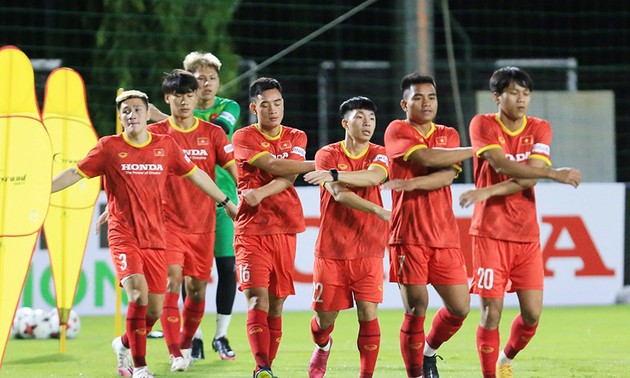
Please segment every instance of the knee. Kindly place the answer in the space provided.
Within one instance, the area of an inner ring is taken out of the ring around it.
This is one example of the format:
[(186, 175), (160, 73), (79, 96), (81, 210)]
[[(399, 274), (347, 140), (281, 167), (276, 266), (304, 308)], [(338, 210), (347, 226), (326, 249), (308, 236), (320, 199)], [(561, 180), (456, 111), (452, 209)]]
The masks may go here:
[(523, 311), (522, 313), (521, 311), (521, 316), (524, 322), (530, 326), (534, 325), (538, 323), (540, 319), (541, 313), (540, 311)]
[(447, 307), (447, 311), (452, 315), (456, 317), (462, 318), (466, 318), (468, 315), (470, 311), (470, 305), (468, 304), (463, 304), (453, 307)]

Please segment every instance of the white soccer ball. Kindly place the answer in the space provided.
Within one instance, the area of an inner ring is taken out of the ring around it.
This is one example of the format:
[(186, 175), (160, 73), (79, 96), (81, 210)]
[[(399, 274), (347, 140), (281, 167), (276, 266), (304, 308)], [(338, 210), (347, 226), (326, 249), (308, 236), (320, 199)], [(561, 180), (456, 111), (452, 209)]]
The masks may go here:
[(48, 339), (51, 335), (52, 328), (48, 312), (45, 312), (41, 309), (37, 309), (33, 311), (33, 323), (32, 332), (35, 339)]
[[(75, 338), (78, 334), (80, 330), (80, 319), (78, 315), (75, 310), (71, 310), (69, 316), (66, 329), (66, 338), (71, 339)], [(49, 318), (51, 325), (51, 337), (56, 338), (60, 338), (60, 332), (59, 315), (57, 309), (53, 309), (49, 314)]]
[(14, 323), (16, 327), (16, 338), (23, 339), (33, 339), (33, 329), (34, 321), (33, 310), (28, 307), (22, 307), (16, 311), (16, 315), (14, 319)]

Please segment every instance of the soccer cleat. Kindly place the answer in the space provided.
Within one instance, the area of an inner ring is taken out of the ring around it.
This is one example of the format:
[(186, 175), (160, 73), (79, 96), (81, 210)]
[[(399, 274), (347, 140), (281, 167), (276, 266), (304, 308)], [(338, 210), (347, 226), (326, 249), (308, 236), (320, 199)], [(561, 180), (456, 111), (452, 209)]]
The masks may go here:
[(203, 346), (203, 341), (202, 339), (197, 337), (193, 337), (192, 342), (192, 353), (191, 355), (193, 360), (205, 359), (204, 347)]
[(221, 359), (226, 360), (236, 360), (236, 353), (230, 348), (229, 342), (227, 338), (223, 336), (224, 337), (216, 338), (214, 339), (212, 345), (214, 351), (217, 351)]
[(133, 378), (154, 378), (154, 377), (153, 373), (149, 370), (147, 366), (143, 366), (143, 367), (133, 369)]
[(112, 347), (116, 353), (117, 361), (117, 365), (118, 375), (128, 377), (132, 376), (133, 372), (133, 368), (131, 354), (130, 349), (126, 348), (123, 344), (120, 336), (115, 338), (112, 342)]
[(436, 363), (438, 356), (441, 360), (442, 358), (443, 357), (436, 355), (430, 357), (425, 355), (423, 359), (423, 378), (439, 378), (439, 375)]
[(309, 363), (308, 370), (308, 378), (323, 378), (325, 374), (327, 365), (327, 361), (330, 355), (330, 350), (333, 341), (331, 336), (329, 340), (330, 347), (328, 351), (321, 350), (319, 346), (316, 346)]
[(513, 377), (511, 364), (503, 365), (497, 364), (497, 372), (496, 377), (499, 378), (511, 378)]
[(184, 357), (178, 356), (180, 357), (175, 357), (172, 355), (170, 355), (171, 366), (170, 370), (172, 371), (170, 372), (186, 371), (188, 369), (189, 365), (186, 361)]
[(187, 348), (189, 349), (181, 349), (182, 356), (185, 362), (186, 366), (186, 368), (190, 368), (194, 363), (194, 361), (192, 357), (192, 352), (191, 348)]
[(253, 377), (256, 378), (274, 378), (274, 376), (270, 368), (262, 367), (254, 371)]

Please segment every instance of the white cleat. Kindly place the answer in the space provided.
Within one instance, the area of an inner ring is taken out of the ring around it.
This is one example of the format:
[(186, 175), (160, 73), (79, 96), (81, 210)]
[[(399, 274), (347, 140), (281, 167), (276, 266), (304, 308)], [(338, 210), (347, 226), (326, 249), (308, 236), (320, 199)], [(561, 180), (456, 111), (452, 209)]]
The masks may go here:
[(117, 361), (117, 369), (118, 375), (126, 377), (131, 377), (133, 374), (133, 367), (130, 349), (125, 347), (122, 342), (120, 336), (115, 338), (112, 342), (112, 347), (116, 353)]

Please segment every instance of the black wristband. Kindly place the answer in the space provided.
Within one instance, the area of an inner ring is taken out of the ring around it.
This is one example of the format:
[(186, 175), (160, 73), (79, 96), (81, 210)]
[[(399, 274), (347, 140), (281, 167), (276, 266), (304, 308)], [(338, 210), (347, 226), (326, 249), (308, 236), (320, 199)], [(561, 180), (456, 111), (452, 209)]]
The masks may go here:
[(227, 195), (226, 198), (221, 202), (217, 204), (217, 206), (221, 207), (225, 206), (229, 201), (230, 203), (230, 199)]
[(338, 170), (333, 168), (334, 169), (330, 169), (329, 171), (331, 175), (333, 180), (332, 180), (333, 182), (338, 181), (338, 177), (339, 173)]

